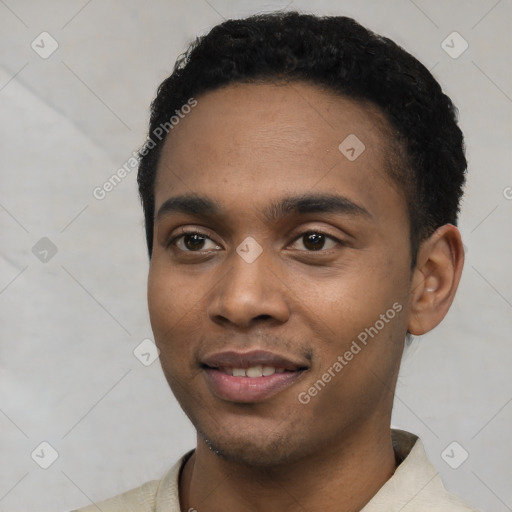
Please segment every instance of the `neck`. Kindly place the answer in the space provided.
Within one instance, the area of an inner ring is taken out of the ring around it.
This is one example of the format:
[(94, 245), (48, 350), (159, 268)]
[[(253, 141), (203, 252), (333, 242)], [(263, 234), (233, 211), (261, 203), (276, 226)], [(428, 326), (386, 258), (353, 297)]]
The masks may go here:
[(390, 428), (386, 427), (380, 430), (370, 429), (366, 432), (358, 430), (357, 435), (340, 436), (342, 440), (338, 446), (330, 446), (314, 454), (293, 462), (269, 468), (249, 467), (225, 460), (210, 451), (202, 439), (198, 438), (198, 447), (183, 469), (180, 480), (180, 498), (182, 510), (204, 512), (251, 510), (255, 512), (289, 512), (299, 510), (339, 510), (354, 512), (361, 510), (392, 475), (396, 468), (395, 456), (392, 445)]

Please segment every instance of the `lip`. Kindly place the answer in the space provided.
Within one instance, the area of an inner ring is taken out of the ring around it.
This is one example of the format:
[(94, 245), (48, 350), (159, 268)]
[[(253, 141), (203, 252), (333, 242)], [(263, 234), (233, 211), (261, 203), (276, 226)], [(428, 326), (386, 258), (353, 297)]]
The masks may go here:
[(207, 367), (217, 369), (224, 367), (241, 368), (246, 369), (250, 367), (259, 365), (266, 366), (271, 366), (291, 371), (303, 369), (307, 369), (309, 365), (303, 361), (293, 360), (285, 356), (268, 351), (262, 350), (254, 350), (246, 352), (239, 352), (231, 350), (212, 354), (203, 358), (201, 362), (203, 367)]
[[(262, 350), (255, 350), (248, 352), (226, 351), (210, 355), (204, 358), (201, 365), (208, 384), (214, 395), (223, 400), (238, 403), (254, 403), (266, 400), (294, 384), (302, 375), (304, 371), (308, 369), (308, 365), (304, 362), (291, 359), (285, 356)], [(246, 369), (257, 365), (268, 366), (285, 369), (284, 373), (276, 373), (272, 375), (254, 378), (248, 377), (237, 377), (226, 374), (222, 369), (226, 367)]]

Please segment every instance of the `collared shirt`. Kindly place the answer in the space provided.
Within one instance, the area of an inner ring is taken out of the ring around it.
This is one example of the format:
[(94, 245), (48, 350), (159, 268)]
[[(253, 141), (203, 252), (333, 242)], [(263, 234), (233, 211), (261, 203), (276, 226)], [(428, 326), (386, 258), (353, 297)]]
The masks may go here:
[[(360, 512), (477, 512), (446, 491), (438, 473), (428, 460), (421, 440), (413, 434), (392, 428), (392, 439), (396, 457), (401, 462), (392, 476)], [(179, 477), (181, 469), (192, 454), (193, 450), (182, 456), (161, 480), (152, 481), (120, 495), (73, 512), (110, 512), (188, 512), (180, 510), (179, 497)]]

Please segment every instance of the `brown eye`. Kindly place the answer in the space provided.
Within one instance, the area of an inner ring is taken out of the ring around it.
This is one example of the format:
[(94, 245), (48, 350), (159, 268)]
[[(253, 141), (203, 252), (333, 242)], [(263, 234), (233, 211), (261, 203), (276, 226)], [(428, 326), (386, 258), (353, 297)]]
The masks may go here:
[[(311, 232), (304, 233), (299, 237), (298, 237), (293, 245), (295, 246), (301, 242), (302, 247), (304, 247), (307, 252), (316, 251), (320, 251), (323, 249), (330, 249), (341, 243), (341, 242), (333, 237), (320, 232), (310, 231)], [(299, 247), (298, 250), (305, 250)]]
[(207, 236), (197, 232), (182, 232), (182, 234), (175, 237), (170, 241), (169, 246), (173, 245), (180, 250), (184, 252), (199, 252), (205, 250), (218, 250), (222, 248)]
[(309, 250), (319, 250), (323, 248), (325, 244), (325, 236), (321, 234), (317, 233), (311, 233), (303, 236), (303, 243), (305, 247)]
[(185, 247), (189, 250), (193, 251), (198, 249), (198, 250), (202, 249), (205, 243), (205, 237), (198, 234), (188, 234), (183, 236), (183, 243)]

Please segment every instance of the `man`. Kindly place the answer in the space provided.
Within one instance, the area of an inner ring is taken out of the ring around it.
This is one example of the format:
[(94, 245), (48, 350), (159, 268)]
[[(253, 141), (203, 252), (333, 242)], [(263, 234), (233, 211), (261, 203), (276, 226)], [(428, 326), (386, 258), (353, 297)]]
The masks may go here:
[(321, 18), (295, 13), (278, 13), (224, 22), (194, 44), (161, 85), (152, 107), (149, 138), (140, 152), (139, 187), (144, 209), (150, 264), (148, 290), (150, 318), (164, 373), (177, 399), (197, 430), (197, 447), (177, 462), (164, 478), (82, 510), (178, 512), (257, 511), (467, 511), (472, 509), (447, 493), (416, 435), (390, 429), (392, 403), (406, 337), (425, 334), (439, 324), (447, 313), (459, 283), (464, 258), (460, 233), (455, 227), (466, 167), (462, 134), (456, 123), (454, 106), (424, 66), (391, 41), (371, 33), (351, 19), (342, 17)]

